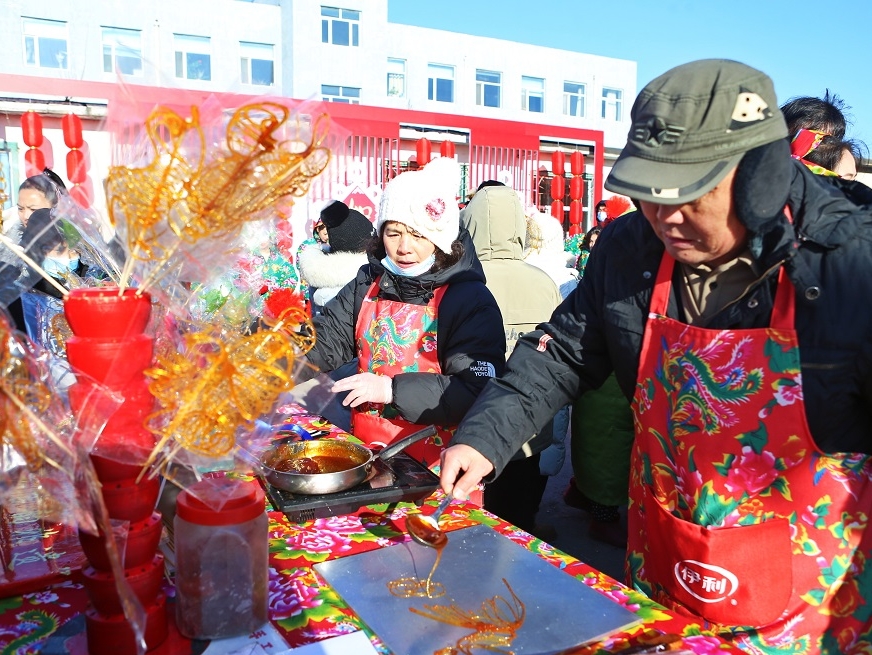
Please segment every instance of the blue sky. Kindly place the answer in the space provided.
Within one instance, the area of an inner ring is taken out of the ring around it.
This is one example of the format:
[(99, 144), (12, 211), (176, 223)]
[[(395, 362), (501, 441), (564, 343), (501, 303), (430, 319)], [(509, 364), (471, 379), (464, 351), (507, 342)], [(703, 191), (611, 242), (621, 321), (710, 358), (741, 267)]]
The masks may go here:
[(872, 22), (872, 0), (846, 0), (829, 4), (823, 0), (757, 0), (731, 3), (714, 0), (478, 0), (389, 0), (389, 21), (633, 60), (637, 62), (637, 82), (639, 89), (656, 76), (678, 64), (701, 58), (725, 58), (739, 60), (772, 76), (780, 103), (800, 95), (821, 96), (827, 88), (844, 98), (854, 123), (847, 135), (862, 140), (872, 149), (872, 47), (867, 36)]

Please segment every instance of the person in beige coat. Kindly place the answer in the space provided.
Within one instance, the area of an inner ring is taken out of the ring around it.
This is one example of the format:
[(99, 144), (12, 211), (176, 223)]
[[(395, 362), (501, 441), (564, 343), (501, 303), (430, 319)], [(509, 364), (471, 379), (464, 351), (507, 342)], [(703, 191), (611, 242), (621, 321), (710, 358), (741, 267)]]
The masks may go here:
[[(526, 230), (526, 218), (520, 199), (512, 188), (498, 185), (480, 187), (461, 215), (461, 224), (469, 231), (486, 276), (486, 285), (495, 298), (502, 314), (507, 345), (506, 352), (507, 358), (521, 334), (534, 330), (539, 323), (547, 321), (561, 300), (559, 289), (546, 272), (523, 261)], [(540, 454), (552, 441), (553, 426), (551, 422), (538, 434), (533, 436), (513, 458), (496, 480), (486, 486), (484, 496), (484, 508), (532, 534), (536, 534), (535, 518), (549, 477), (540, 474), (539, 465)]]

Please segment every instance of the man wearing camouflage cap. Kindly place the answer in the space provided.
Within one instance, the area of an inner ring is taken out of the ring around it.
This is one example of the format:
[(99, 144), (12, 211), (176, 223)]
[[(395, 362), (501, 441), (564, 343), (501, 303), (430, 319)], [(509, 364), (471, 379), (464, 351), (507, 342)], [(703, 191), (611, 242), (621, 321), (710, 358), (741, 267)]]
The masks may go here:
[(634, 198), (640, 210), (606, 227), (578, 288), (543, 325), (519, 340), (502, 379), (491, 381), (459, 427), (443, 457), (442, 487), (461, 498), (480, 480), (497, 474), (527, 436), (539, 430), (560, 407), (601, 384), (613, 370), (634, 411), (636, 434), (631, 472), (627, 568), (630, 583), (670, 609), (704, 619), (751, 652), (831, 653), (868, 652), (872, 645), (872, 530), (866, 529), (872, 494), (872, 217), (857, 202), (851, 185), (830, 186), (791, 158), (771, 79), (753, 68), (727, 60), (702, 60), (677, 67), (646, 85), (634, 104), (628, 143), (607, 179), (606, 189)]

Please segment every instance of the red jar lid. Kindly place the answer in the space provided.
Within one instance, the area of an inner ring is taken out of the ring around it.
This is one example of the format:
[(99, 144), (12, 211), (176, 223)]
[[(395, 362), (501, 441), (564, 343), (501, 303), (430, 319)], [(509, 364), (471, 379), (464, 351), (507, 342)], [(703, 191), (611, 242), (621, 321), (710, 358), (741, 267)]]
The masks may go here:
[(226, 478), (206, 478), (192, 485), (178, 495), (176, 514), (185, 521), (195, 524), (213, 526), (240, 524), (254, 519), (265, 512), (265, 500), (263, 492), (257, 484), (224, 477)]

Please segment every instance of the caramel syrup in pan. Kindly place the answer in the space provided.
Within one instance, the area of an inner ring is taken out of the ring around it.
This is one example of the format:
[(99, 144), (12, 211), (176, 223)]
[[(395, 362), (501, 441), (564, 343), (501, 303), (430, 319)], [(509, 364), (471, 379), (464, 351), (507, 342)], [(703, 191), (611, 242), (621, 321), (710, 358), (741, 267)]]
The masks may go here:
[(332, 473), (347, 470), (354, 467), (356, 465), (346, 457), (331, 456), (323, 455), (315, 455), (311, 457), (302, 456), (288, 459), (282, 459), (276, 462), (273, 466), (276, 471), (294, 473), (308, 474), (325, 473)]

